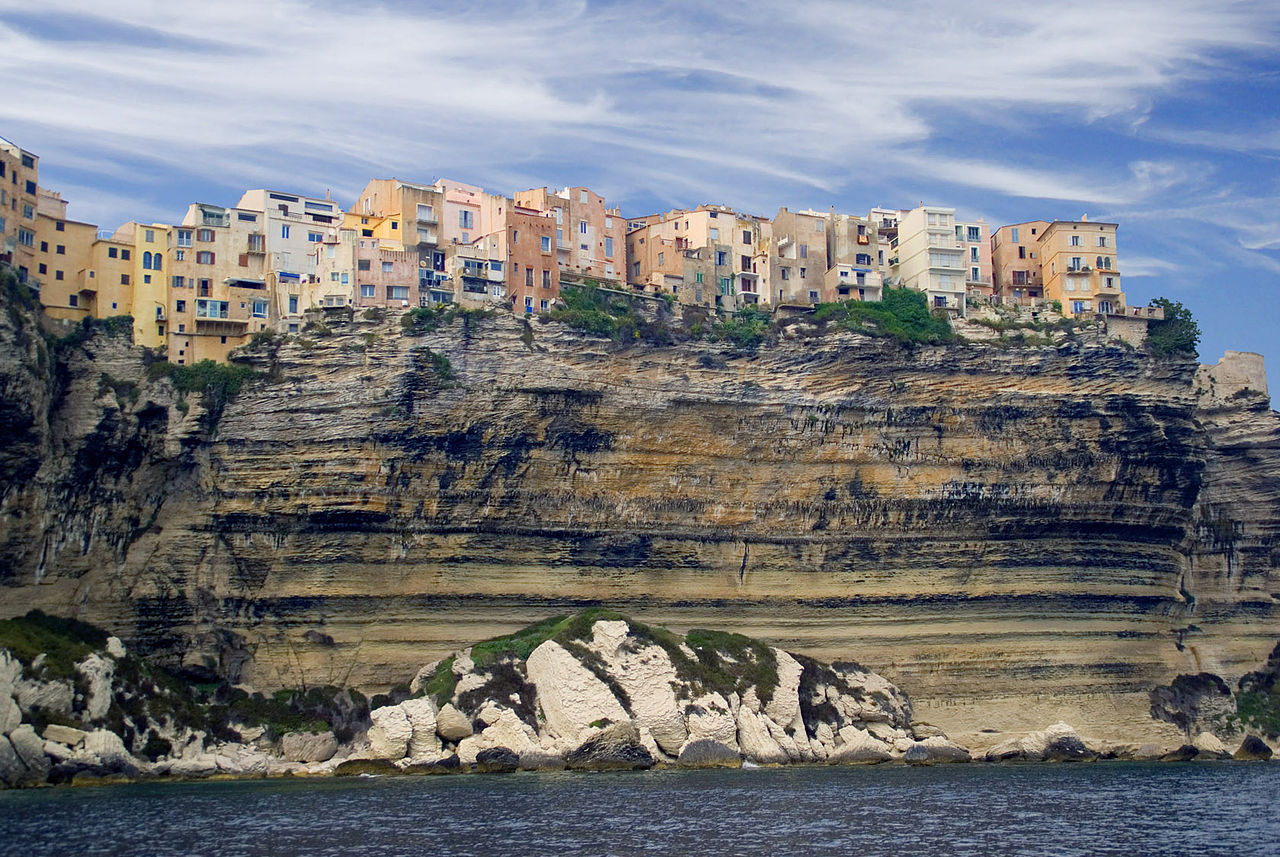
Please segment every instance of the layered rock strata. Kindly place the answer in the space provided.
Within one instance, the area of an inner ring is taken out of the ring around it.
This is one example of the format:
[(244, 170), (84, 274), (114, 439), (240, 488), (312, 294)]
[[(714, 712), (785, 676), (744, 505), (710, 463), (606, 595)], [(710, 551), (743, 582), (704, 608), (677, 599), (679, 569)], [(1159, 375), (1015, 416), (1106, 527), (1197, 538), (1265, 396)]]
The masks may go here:
[(1177, 728), (1150, 718), (1149, 692), (1179, 674), (1214, 673), (1231, 682), (1263, 661), (1280, 634), (1280, 423), (1248, 358), (1229, 356), (1215, 368), (1152, 359), (1125, 346), (1084, 340), (1046, 349), (964, 345), (905, 349), (887, 340), (801, 328), (753, 352), (710, 343), (622, 347), (553, 324), (461, 317), (419, 338), (361, 318), (245, 358), (267, 376), (231, 402), (211, 429), (196, 396), (183, 403), (166, 380), (150, 382), (127, 343), (98, 337), (42, 366), (38, 341), (0, 313), (0, 421), (10, 428), (0, 509), (0, 610), (13, 616), (33, 607), (75, 613), (112, 629), (139, 651), (262, 687), (329, 683), (383, 689), (421, 660), (521, 626), (531, 617), (602, 603), (681, 629), (725, 626), (814, 657), (859, 659), (910, 691), (921, 716), (975, 747), (987, 730), (1018, 733), (1066, 718), (1103, 740), (1174, 740)]

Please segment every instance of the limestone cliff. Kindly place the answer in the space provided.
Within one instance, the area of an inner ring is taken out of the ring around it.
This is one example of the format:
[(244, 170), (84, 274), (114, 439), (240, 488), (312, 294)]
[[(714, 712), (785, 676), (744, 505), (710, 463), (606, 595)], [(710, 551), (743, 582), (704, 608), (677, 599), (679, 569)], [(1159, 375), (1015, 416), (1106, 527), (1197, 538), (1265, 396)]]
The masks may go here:
[(412, 673), (424, 657), (597, 602), (674, 628), (729, 627), (794, 652), (866, 663), (910, 692), (920, 717), (981, 749), (983, 730), (1026, 731), (1063, 718), (1097, 739), (1170, 739), (1178, 730), (1150, 718), (1148, 692), (1181, 673), (1216, 672), (1230, 682), (1260, 665), (1280, 635), (1280, 422), (1247, 358), (1229, 357), (1215, 368), (1151, 359), (1125, 346), (1085, 340), (1042, 349), (967, 345), (906, 349), (888, 340), (795, 327), (776, 345), (749, 351), (708, 343), (623, 347), (552, 324), (463, 316), (417, 337), (388, 322), (334, 319), (321, 331), (245, 356), (267, 379), (241, 392), (211, 428), (193, 397), (185, 415), (168, 381), (149, 381), (124, 343), (99, 336), (56, 359), (55, 381), (0, 315), (0, 424), (13, 427), (0, 491), (0, 612), (70, 612), (109, 628), (136, 649), (267, 687), (307, 682), (382, 688)]

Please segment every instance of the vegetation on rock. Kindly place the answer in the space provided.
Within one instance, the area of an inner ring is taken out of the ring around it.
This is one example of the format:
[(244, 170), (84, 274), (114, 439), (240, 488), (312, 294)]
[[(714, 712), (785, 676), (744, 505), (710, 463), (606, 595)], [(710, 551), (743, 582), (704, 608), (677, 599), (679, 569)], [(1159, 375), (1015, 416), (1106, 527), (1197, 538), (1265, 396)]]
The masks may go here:
[(176, 365), (162, 360), (148, 368), (148, 377), (152, 380), (168, 376), (180, 394), (197, 393), (201, 395), (206, 414), (205, 419), (207, 427), (211, 428), (217, 424), (226, 406), (241, 390), (245, 382), (259, 377), (259, 373), (247, 367), (225, 364), (206, 359), (191, 365)]
[(905, 344), (940, 344), (954, 341), (955, 335), (945, 315), (931, 313), (923, 294), (908, 288), (884, 288), (882, 301), (876, 302), (850, 301), (817, 305), (814, 318), (819, 321), (828, 320), (849, 331), (877, 336), (892, 337)]
[(1162, 297), (1151, 300), (1151, 306), (1162, 308), (1166, 314), (1164, 319), (1150, 322), (1148, 328), (1147, 347), (1154, 356), (1178, 356), (1197, 357), (1201, 332), (1189, 309), (1179, 302)]

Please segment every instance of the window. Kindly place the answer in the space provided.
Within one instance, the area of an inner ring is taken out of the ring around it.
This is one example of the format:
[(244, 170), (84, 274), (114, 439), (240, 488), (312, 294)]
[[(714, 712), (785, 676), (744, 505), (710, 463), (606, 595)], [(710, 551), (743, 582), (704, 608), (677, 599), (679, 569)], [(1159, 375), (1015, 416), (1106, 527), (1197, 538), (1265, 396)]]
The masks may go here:
[(60, 232), (65, 231), (65, 223), (61, 221), (57, 221), (55, 224), (55, 230)]
[(256, 215), (251, 213), (242, 212), (238, 212), (237, 217), (239, 221), (248, 222), (256, 222)]
[(288, 295), (288, 312), (295, 315), (298, 311), (298, 307), (299, 297), (296, 295)]
[(123, 285), (130, 285), (130, 275), (126, 274), (122, 274), (120, 278), (120, 283)]
[(120, 258), (123, 260), (130, 260), (131, 251), (127, 249), (122, 249), (120, 252)]
[(19, 228), (18, 233), (18, 242), (24, 246), (34, 247), (35, 238), (34, 233), (28, 230)]
[(214, 264), (215, 258), (215, 254), (210, 251), (198, 251), (196, 255), (196, 260), (197, 264), (210, 265)]
[(501, 272), (503, 268), (503, 263), (499, 260), (489, 260), (489, 269), (494, 272)]
[(1019, 230), (1016, 226), (1010, 229), (1011, 237), (1011, 242), (1017, 244), (1019, 241)]
[(35, 164), (33, 156), (25, 154), (21, 155), (21, 163), (23, 167), (28, 168), (32, 168)]
[(176, 300), (175, 303), (175, 313), (184, 313), (186, 310), (186, 300)]
[[(1083, 266), (1083, 261), (1082, 257), (1071, 257), (1070, 262), (1069, 270), (1079, 271)], [(1072, 237), (1078, 237), (1077, 235)]]
[(802, 279), (806, 278), (806, 274), (807, 270), (804, 266), (799, 269), (800, 271), (800, 278)]
[(728, 293), (731, 286), (731, 279), (728, 277), (721, 277), (719, 281), (720, 290), (724, 293)]
[(267, 318), (268, 306), (267, 301), (263, 300), (255, 300), (252, 304), (252, 316), (256, 318)]
[(78, 307), (78, 297), (75, 293), (68, 296), (68, 303), (70, 307)]
[(364, 237), (369, 238), (373, 237), (373, 229), (361, 229), (361, 236)]
[(1027, 285), (1027, 272), (1024, 270), (1016, 270), (1012, 272), (1012, 281), (1013, 285)]
[(1097, 237), (1097, 247), (1104, 247), (1108, 246), (1107, 241), (1107, 237), (1101, 235)]
[(357, 262), (357, 271), (371, 271), (371, 261), (368, 259), (359, 259)]
[(182, 247), (190, 247), (192, 244), (192, 231), (179, 229), (177, 233), (177, 246)]
[(870, 254), (860, 253), (855, 255), (855, 264), (870, 266), (871, 264), (871, 259)]
[(799, 258), (807, 258), (807, 244), (799, 244)]
[(118, 258), (118, 248), (112, 247), (108, 247), (108, 258)]
[(340, 282), (343, 286), (349, 284), (349, 274), (345, 272), (341, 274)]
[(545, 299), (540, 300), (540, 309), (546, 311), (549, 307), (549, 301)]
[(1076, 314), (1087, 311), (1089, 305), (1083, 301), (1072, 301), (1071, 304), (1072, 312)]
[(65, 255), (66, 252), (65, 245), (56, 245), (55, 253), (59, 255)]
[(1026, 247), (1023, 245), (1018, 245), (1018, 259), (1026, 259)]
[(1081, 246), (1082, 241), (1080, 235), (1071, 235), (1069, 242), (1070, 246)]
[(526, 313), (532, 313), (533, 303), (533, 299), (530, 295), (525, 298), (525, 307)]
[(38, 274), (47, 274), (47, 265), (44, 263), (40, 263), (38, 266)]
[(29, 180), (28, 179), (25, 183), (26, 194), (35, 195), (37, 192), (36, 182)]
[(423, 204), (417, 204), (417, 219), (423, 221), (431, 222), (434, 221), (433, 208), (431, 205)]
[(151, 284), (151, 274), (143, 274), (143, 280), (144, 284)]
[(977, 267), (972, 267), (970, 270), (970, 280), (973, 282), (980, 282), (980, 269)]
[(392, 273), (393, 269), (393, 263), (389, 261), (385, 261), (381, 263), (381, 269), (382, 273), (387, 274)]
[(225, 301), (207, 300), (198, 300), (196, 302), (196, 318), (228, 318), (229, 310), (229, 302)]
[(605, 248), (605, 254), (606, 258), (612, 258), (614, 254), (614, 239), (611, 237), (606, 237), (604, 242)]
[(36, 211), (34, 206), (29, 204), (23, 204), (23, 218), (30, 220), (34, 220)]
[(975, 262), (979, 260), (979, 249), (976, 245), (970, 248), (970, 260)]
[(541, 236), (541, 248), (542, 252), (550, 252), (551, 248), (551, 240), (550, 236)]
[(658, 255), (658, 260), (657, 262), (658, 266), (662, 266), (664, 264), (664, 260), (665, 254), (661, 252)]
[(580, 220), (579, 227), (579, 232), (584, 235), (588, 234), (588, 225), (586, 220)]
[(148, 251), (143, 254), (142, 260), (142, 267), (145, 269), (150, 269), (152, 262), (152, 254)]
[(319, 243), (323, 241), (323, 235), (318, 232), (308, 232), (308, 241), (312, 243)]
[(201, 242), (212, 242), (214, 239), (214, 230), (209, 228), (203, 228), (196, 230), (196, 239)]
[(376, 294), (375, 286), (362, 284), (360, 287), (360, 298), (374, 298)]
[(64, 279), (64, 272), (61, 270), (57, 270), (55, 273), (55, 280), (60, 281)]
[(474, 227), (474, 212), (467, 209), (461, 209), (459, 212), (459, 227), (463, 229), (470, 229)]
[(817, 303), (819, 298), (819, 292), (812, 290), (808, 292), (810, 303)]
[(527, 287), (531, 287), (534, 285), (533, 278), (533, 268), (526, 268), (525, 273), (525, 284)]
[(724, 266), (728, 264), (727, 257), (727, 251), (717, 251), (715, 255), (715, 266)]
[(284, 239), (288, 239), (290, 236), (290, 227), (287, 223), (281, 226), (281, 237)]
[(391, 229), (394, 230), (398, 230), (398, 221), (391, 221)]
[(703, 272), (695, 272), (695, 280), (697, 284), (702, 284), (704, 281), (704, 276)]
[(550, 288), (551, 284), (550, 275), (551, 272), (548, 270), (542, 270), (542, 288)]
[(781, 280), (786, 281), (790, 279), (790, 269), (786, 267), (781, 267)]
[(747, 244), (751, 244), (751, 233), (747, 230), (743, 230), (742, 235), (742, 243)]
[(175, 253), (175, 261), (184, 261), (186, 257), (185, 256), (185, 250), (179, 249), (174, 251)]
[(409, 286), (386, 286), (387, 299), (392, 300), (408, 301), (409, 296)]
[(177, 288), (185, 288), (185, 278), (182, 276), (177, 276), (173, 276), (171, 281), (172, 287)]

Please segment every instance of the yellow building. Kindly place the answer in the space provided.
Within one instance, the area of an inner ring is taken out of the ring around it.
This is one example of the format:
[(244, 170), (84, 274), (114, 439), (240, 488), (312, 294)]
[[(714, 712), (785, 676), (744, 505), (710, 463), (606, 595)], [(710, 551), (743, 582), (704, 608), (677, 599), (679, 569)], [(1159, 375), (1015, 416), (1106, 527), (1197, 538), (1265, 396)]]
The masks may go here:
[(39, 282), (39, 298), (47, 314), (52, 318), (77, 321), (96, 312), (97, 281), (92, 262), (93, 246), (98, 236), (96, 225), (66, 219), (66, 202), (56, 193), (46, 192), (41, 195), (41, 204), (37, 218), (31, 282)]
[(1125, 297), (1121, 290), (1116, 253), (1116, 236), (1118, 225), (1114, 223), (1091, 222), (1083, 218), (1079, 221), (1054, 221), (1047, 226), (1040, 237), (1040, 259), (1044, 280), (1044, 291), (1047, 299), (1060, 301), (1065, 315), (1074, 317), (1083, 313), (1109, 314), (1123, 311)]
[(132, 246), (132, 260), (134, 268), (131, 280), (133, 286), (131, 303), (135, 344), (153, 348), (165, 346), (167, 339), (168, 270), (169, 266), (171, 226), (163, 224), (143, 224), (132, 221), (119, 228), (112, 237), (113, 241)]
[(38, 194), (38, 157), (0, 137), (0, 242), (0, 261), (7, 262), (15, 268), (21, 281), (28, 282), (38, 288), (40, 284), (35, 265)]

